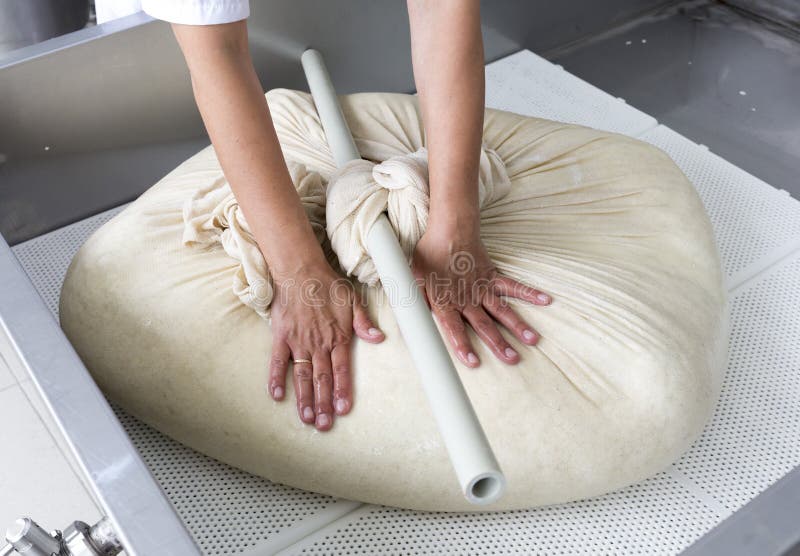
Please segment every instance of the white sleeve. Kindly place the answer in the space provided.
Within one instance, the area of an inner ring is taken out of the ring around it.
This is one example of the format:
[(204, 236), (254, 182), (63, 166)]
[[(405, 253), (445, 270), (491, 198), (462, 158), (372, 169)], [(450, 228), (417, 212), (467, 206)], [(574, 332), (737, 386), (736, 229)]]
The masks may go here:
[(132, 14), (141, 11), (141, 2), (138, 0), (95, 0), (95, 6), (96, 20), (98, 24)]
[(249, 0), (142, 0), (142, 9), (149, 15), (155, 18), (174, 23), (192, 25), (206, 25), (228, 23), (245, 19), (250, 15)]

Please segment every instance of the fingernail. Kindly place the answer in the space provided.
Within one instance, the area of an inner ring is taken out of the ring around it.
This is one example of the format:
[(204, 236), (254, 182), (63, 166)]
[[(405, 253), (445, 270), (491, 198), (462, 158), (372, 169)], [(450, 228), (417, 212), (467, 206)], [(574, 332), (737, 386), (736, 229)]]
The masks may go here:
[(513, 358), (517, 356), (517, 352), (512, 348), (511, 347), (507, 347), (504, 352), (507, 358)]
[(470, 352), (467, 356), (467, 362), (471, 364), (477, 364), (479, 361), (477, 357), (474, 353)]
[(377, 336), (381, 334), (380, 330), (376, 328), (372, 327), (368, 329), (368, 334), (371, 336)]
[(335, 403), (336, 411), (339, 413), (343, 413), (345, 412), (347, 408), (347, 404), (346, 400), (342, 399), (337, 399)]
[(316, 422), (317, 426), (324, 427), (328, 426), (331, 422), (329, 415), (325, 414), (321, 414), (317, 416)]
[(273, 397), (279, 399), (283, 397), (283, 392), (284, 394), (283, 388), (279, 386), (276, 386), (273, 390)]
[(536, 334), (532, 331), (528, 329), (525, 329), (522, 334), (525, 341), (531, 341), (536, 338)]
[(304, 419), (309, 420), (313, 419), (314, 417), (314, 411), (308, 406), (303, 409), (303, 415)]
[(549, 295), (541, 293), (540, 293), (538, 294), (537, 295), (537, 299), (541, 302), (545, 303), (550, 302), (551, 299)]

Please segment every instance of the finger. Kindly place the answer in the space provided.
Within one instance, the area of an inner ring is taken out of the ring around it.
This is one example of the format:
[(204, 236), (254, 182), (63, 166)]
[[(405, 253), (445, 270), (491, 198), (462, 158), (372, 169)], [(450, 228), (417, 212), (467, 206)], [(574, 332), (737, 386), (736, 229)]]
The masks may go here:
[(429, 298), (425, 286), (424, 280), (418, 279), (415, 281), (417, 282), (418, 290), (429, 309), (431, 309), (432, 306)]
[(552, 297), (549, 295), (506, 276), (497, 276), (493, 281), (494, 294), (517, 298), (530, 302), (536, 305), (549, 305), (552, 301)]
[(350, 344), (338, 344), (333, 349), (331, 353), (331, 359), (333, 379), (333, 404), (337, 415), (345, 415), (350, 411), (353, 401), (350, 362)]
[(535, 345), (539, 339), (538, 333), (531, 327), (506, 303), (499, 297), (491, 293), (484, 296), (483, 305), (486, 310), (495, 320), (499, 322), (515, 335), (521, 341), (529, 345)]
[(466, 327), (460, 313), (453, 308), (444, 308), (442, 309), (434, 309), (433, 313), (441, 325), (453, 349), (461, 361), (468, 366), (474, 368), (480, 365), (480, 361), (474, 351), (469, 338)]
[(319, 350), (313, 356), (313, 376), (315, 411), (316, 414), (315, 423), (316, 428), (321, 431), (327, 431), (333, 426), (333, 408), (332, 401), (333, 379), (331, 365), (331, 353), (326, 350)]
[[(294, 390), (295, 389), (298, 413), (302, 422), (309, 424), (314, 423), (315, 415), (313, 408), (314, 400), (312, 364), (309, 362), (293, 363)], [(310, 354), (306, 351), (293, 350), (292, 356), (295, 360), (302, 359), (311, 360)]]
[(291, 354), (289, 347), (283, 340), (274, 342), (269, 364), (268, 390), (274, 399), (279, 401), (283, 399), (285, 394), (285, 390), (286, 374), (288, 367)]
[(362, 339), (371, 343), (380, 343), (386, 338), (381, 330), (374, 325), (360, 297), (356, 295), (353, 306), (353, 329), (357, 336)]
[(481, 339), (495, 354), (500, 360), (513, 365), (519, 361), (519, 354), (510, 346), (501, 333), (495, 322), (486, 312), (482, 307), (469, 306), (464, 310), (463, 315)]
[(412, 267), (412, 272), (417, 288), (423, 299), (429, 308), (431, 308), (431, 303), (428, 297), (426, 288), (426, 284), (425, 280), (424, 275), (421, 270)]

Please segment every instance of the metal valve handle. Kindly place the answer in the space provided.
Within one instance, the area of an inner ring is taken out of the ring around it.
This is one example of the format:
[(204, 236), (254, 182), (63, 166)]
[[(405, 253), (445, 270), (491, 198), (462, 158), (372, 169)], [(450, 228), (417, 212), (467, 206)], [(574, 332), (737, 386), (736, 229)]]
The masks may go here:
[(23, 518), (16, 520), (15, 524), (9, 528), (6, 534), (6, 540), (9, 544), (0, 549), (0, 556), (11, 556), (15, 555), (36, 556), (114, 556), (120, 553), (123, 549), (107, 517), (103, 517), (99, 522), (92, 526), (80, 521), (75, 521), (62, 532), (58, 530), (49, 533), (30, 518)]

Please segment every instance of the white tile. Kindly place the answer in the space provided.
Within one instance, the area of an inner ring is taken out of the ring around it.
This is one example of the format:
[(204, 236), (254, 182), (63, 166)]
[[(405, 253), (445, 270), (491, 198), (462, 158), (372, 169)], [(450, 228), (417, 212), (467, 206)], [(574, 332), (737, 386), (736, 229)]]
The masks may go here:
[(76, 475), (82, 482), (86, 490), (99, 507), (99, 504), (89, 483), (71, 451), (63, 434), (46, 405), (34, 383), (29, 379), (19, 383), (21, 387), (30, 404), (31, 404), (50, 433), (64, 457), (70, 465)]
[[(5, 383), (5, 387), (28, 378), (27, 374), (19, 367), (14, 349), (11, 346), (10, 340), (4, 330), (0, 329), (0, 391)], [(10, 376), (10, 379), (6, 374), (7, 372)]]
[(14, 376), (9, 368), (1, 352), (0, 353), (0, 391), (1, 391), (17, 383)]
[(21, 516), (30, 516), (46, 529), (63, 528), (76, 519), (92, 523), (99, 519), (101, 515), (97, 507), (55, 443), (51, 435), (24, 394), (20, 386), (13, 386), (0, 393), (0, 445), (3, 449), (0, 459), (0, 530), (4, 529)]

